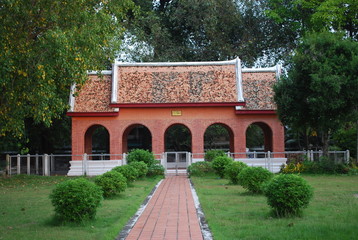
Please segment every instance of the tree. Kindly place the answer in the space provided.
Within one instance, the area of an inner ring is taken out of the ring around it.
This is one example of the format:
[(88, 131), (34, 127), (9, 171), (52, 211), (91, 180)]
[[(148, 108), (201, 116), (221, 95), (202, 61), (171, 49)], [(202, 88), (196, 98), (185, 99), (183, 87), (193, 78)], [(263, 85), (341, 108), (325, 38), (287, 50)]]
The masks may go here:
[[(239, 56), (247, 66), (252, 65), (260, 57), (280, 58), (284, 51), (283, 44), (290, 44), (292, 40), (286, 30), (265, 15), (266, 5), (264, 1), (246, 0), (242, 1), (222, 0), (170, 0), (157, 1), (145, 0), (135, 0), (141, 7), (141, 13), (137, 20), (130, 21), (128, 35), (136, 43), (140, 42), (137, 47), (127, 49), (133, 60), (138, 61), (211, 61), (232, 59)], [(146, 51), (141, 51), (144, 44)]]
[(24, 137), (25, 120), (30, 119), (36, 124), (40, 123), (47, 127), (51, 125), (54, 119), (61, 117), (68, 107), (68, 97), (71, 84), (76, 83), (79, 88), (87, 80), (87, 70), (100, 70), (109, 65), (120, 45), (119, 37), (123, 32), (123, 22), (128, 16), (135, 13), (134, 3), (130, 0), (117, 1), (113, 0), (105, 1), (97, 0), (69, 1), (47, 0), (28, 1), (14, 0), (8, 0), (0, 2), (0, 92), (0, 138), (9, 135), (15, 137)]
[(275, 20), (282, 28), (287, 29), (286, 32), (291, 34), (291, 35), (298, 44), (298, 39), (303, 36), (306, 32), (313, 31), (321, 31), (324, 29), (338, 31), (345, 31), (347, 35), (353, 39), (358, 40), (358, 5), (355, 0), (293, 0), (289, 1), (285, 0), (267, 0), (267, 8), (266, 12), (268, 16)]
[(279, 117), (284, 124), (296, 129), (304, 129), (310, 127), (317, 131), (322, 133), (323, 150), (326, 155), (328, 151), (329, 137), (331, 132), (341, 127), (342, 124), (357, 118), (358, 100), (358, 43), (348, 39), (344, 39), (341, 34), (326, 32), (320, 33), (313, 33), (306, 36), (298, 47), (292, 59), (292, 68), (287, 77), (285, 77), (274, 86), (275, 95), (274, 99), (277, 104), (277, 110)]

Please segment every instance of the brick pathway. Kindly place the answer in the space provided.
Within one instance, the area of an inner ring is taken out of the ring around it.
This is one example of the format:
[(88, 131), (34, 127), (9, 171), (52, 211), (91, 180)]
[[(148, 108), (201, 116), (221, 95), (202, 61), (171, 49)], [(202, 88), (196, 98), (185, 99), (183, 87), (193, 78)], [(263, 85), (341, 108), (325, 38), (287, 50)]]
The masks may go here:
[(132, 240), (136, 239), (144, 240), (148, 239), (155, 240), (165, 240), (201, 240), (203, 239), (190, 187), (190, 183), (186, 176), (167, 176), (165, 180), (160, 185), (146, 207), (127, 237), (126, 240)]

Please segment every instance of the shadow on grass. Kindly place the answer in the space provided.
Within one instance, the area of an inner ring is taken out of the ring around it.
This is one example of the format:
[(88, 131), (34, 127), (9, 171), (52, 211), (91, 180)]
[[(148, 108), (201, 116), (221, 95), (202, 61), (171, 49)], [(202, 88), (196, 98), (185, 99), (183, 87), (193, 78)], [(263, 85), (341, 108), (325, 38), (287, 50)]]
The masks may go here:
[(251, 197), (263, 196), (263, 194), (261, 193), (255, 193), (247, 191), (243, 192), (242, 192), (237, 195), (242, 196), (253, 196)]
[(96, 220), (96, 217), (92, 218), (94, 219), (89, 219), (77, 222), (66, 221), (56, 215), (52, 215), (52, 216), (46, 219), (43, 223), (44, 226), (49, 227), (69, 227), (73, 228), (80, 227), (84, 227), (93, 225)]

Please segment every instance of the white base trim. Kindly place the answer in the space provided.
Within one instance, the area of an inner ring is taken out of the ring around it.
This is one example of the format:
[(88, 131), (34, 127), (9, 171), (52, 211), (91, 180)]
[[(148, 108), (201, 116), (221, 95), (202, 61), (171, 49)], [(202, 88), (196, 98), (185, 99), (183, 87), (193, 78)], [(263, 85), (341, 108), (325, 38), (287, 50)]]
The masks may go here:
[(192, 163), (201, 162), (206, 160), (203, 158), (192, 158)]
[(85, 162), (84, 163), (81, 159), (80, 161), (70, 161), (70, 169), (67, 175), (70, 176), (83, 176), (81, 175), (95, 176), (100, 175), (111, 170), (114, 167), (122, 165), (122, 160), (115, 160), (95, 161), (89, 160)]
[(269, 158), (271, 159), (263, 158), (246, 158), (244, 159), (235, 159), (235, 161), (238, 161), (246, 163), (248, 166), (257, 167), (262, 167), (267, 169), (274, 173), (278, 173), (282, 164), (286, 164), (287, 158)]

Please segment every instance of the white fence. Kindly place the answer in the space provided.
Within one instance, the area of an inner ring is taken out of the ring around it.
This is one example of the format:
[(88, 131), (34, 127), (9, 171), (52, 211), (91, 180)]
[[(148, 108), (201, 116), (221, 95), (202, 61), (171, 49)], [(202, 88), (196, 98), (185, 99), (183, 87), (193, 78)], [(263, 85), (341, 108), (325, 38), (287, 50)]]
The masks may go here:
[[(9, 175), (21, 174), (50, 176), (51, 175), (66, 175), (70, 176), (89, 175), (98, 175), (108, 171), (117, 166), (126, 164), (126, 153), (114, 155), (106, 154), (61, 155), (46, 154), (42, 155), (6, 155), (6, 173)], [(294, 162), (306, 160), (313, 161), (319, 161), (319, 158), (323, 155), (321, 151), (291, 151), (289, 152), (262, 152), (228, 153), (226, 154), (235, 160), (244, 162), (250, 166), (261, 166), (273, 172), (278, 172), (282, 164), (289, 162)], [(181, 157), (178, 161), (179, 165), (174, 163), (170, 156), (176, 153), (154, 154), (157, 161), (163, 165), (166, 170), (172, 168), (185, 168), (192, 163), (200, 161), (204, 161), (205, 153), (185, 153), (185, 164)], [(347, 151), (329, 151), (329, 159), (337, 163), (348, 163), (350, 157), (348, 149)]]

